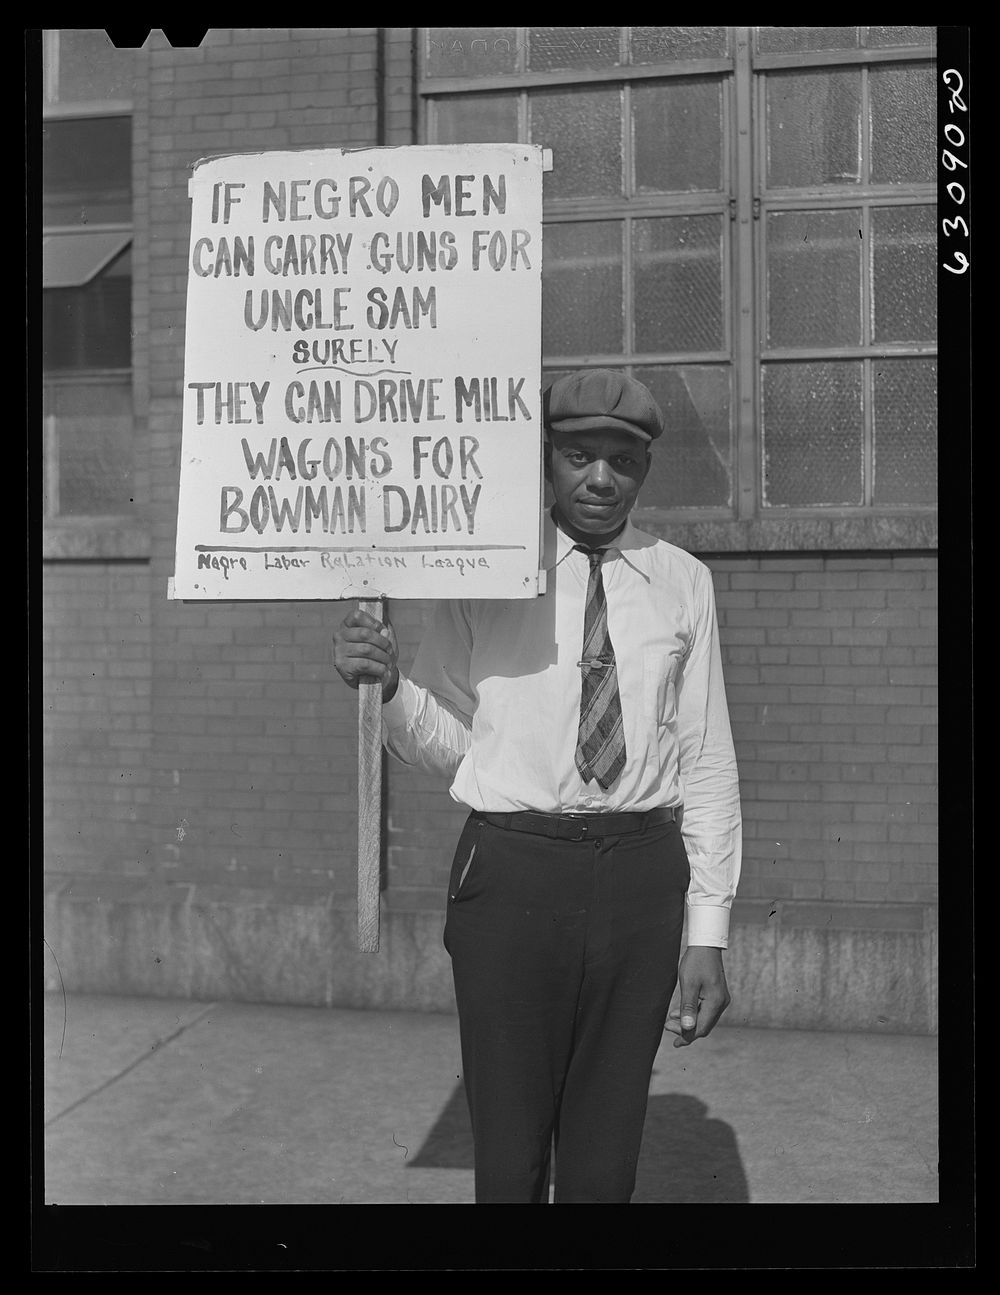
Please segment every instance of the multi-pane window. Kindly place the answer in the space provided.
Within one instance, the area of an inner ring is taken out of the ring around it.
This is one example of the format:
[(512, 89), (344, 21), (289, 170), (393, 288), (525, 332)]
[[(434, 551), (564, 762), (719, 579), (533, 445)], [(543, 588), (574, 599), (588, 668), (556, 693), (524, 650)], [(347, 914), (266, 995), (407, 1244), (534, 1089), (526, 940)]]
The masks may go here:
[(720, 518), (788, 515), (796, 510), (925, 508), (934, 502), (936, 397), (933, 175), (933, 28), (916, 27), (772, 28), (423, 28), (420, 83), (424, 138), (433, 143), (524, 140), (552, 149), (555, 168), (545, 177), (542, 350), (548, 374), (594, 365), (623, 367), (651, 386), (667, 417), (670, 449), (656, 457), (642, 497), (646, 506)]
[(131, 328), (132, 150), (130, 105), (134, 58), (129, 50), (116, 50), (103, 31), (72, 30), (45, 32), (45, 113), (42, 134), (43, 254), (43, 411), (45, 446), (45, 516), (50, 520), (125, 516), (133, 511), (133, 421)]
[(935, 219), (933, 203), (935, 90), (933, 66), (928, 60), (774, 66), (767, 53), (857, 49), (863, 32), (869, 47), (932, 39), (931, 28), (760, 29), (758, 33), (757, 117), (761, 205), (761, 374), (762, 502), (765, 507), (825, 505), (883, 506), (932, 504), (935, 498), (936, 340)]

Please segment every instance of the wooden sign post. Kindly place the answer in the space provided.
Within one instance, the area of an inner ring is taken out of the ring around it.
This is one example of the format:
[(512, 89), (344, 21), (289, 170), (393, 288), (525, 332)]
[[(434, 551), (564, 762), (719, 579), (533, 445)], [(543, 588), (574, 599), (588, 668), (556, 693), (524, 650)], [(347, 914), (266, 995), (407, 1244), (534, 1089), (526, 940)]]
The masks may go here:
[[(382, 685), (380, 680), (363, 679), (359, 685), (358, 716), (358, 868), (357, 891), (357, 937), (359, 950), (363, 952), (377, 952), (379, 948), (380, 925), (382, 746)], [(384, 603), (380, 600), (362, 600), (359, 605), (361, 610), (384, 621)]]
[[(541, 488), (540, 342), (542, 173), (552, 162), (538, 146), (510, 143), (348, 150), (326, 149), (229, 155), (199, 162), (188, 185), (192, 209), (186, 325), (183, 419), (175, 565), (167, 596), (185, 600), (358, 600), (382, 618), (382, 599), (530, 598), (543, 589), (539, 563)], [(361, 949), (378, 949), (380, 824), (380, 688), (363, 682), (359, 691), (358, 941)]]

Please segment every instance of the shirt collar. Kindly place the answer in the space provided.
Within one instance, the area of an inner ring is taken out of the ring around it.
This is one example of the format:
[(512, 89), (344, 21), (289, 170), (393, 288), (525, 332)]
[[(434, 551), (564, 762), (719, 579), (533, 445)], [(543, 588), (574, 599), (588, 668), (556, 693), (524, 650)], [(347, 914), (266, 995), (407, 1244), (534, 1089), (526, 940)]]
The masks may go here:
[[(574, 549), (577, 543), (556, 525), (551, 510), (546, 514), (543, 535), (543, 567), (546, 572), (554, 570)], [(631, 520), (627, 519), (624, 527), (614, 540), (599, 546), (609, 551), (610, 556), (621, 556), (628, 566), (648, 581), (649, 576), (636, 561), (640, 550), (648, 546), (648, 541), (644, 542), (643, 537), (632, 524)]]

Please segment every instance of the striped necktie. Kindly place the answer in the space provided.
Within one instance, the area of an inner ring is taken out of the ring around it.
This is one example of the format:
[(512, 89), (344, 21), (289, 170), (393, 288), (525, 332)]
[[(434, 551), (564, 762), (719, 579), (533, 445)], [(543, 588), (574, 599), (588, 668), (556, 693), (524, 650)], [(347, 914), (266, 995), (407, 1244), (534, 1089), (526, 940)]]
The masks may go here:
[(618, 778), (624, 768), (626, 756), (616, 660), (608, 628), (607, 609), (601, 566), (605, 549), (593, 550), (577, 544), (577, 549), (588, 556), (590, 566), (585, 613), (583, 647), (581, 659), (582, 679), (580, 718), (576, 755), (576, 765), (585, 783), (596, 779), (605, 790)]

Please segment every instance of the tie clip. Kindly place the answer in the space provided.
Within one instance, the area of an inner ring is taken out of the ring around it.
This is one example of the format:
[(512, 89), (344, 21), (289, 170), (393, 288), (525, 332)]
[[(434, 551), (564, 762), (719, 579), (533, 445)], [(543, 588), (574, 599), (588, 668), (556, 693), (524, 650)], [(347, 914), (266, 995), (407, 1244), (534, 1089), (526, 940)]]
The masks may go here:
[(598, 658), (584, 659), (577, 662), (578, 667), (585, 667), (595, 669), (602, 668), (609, 668), (614, 663)]

